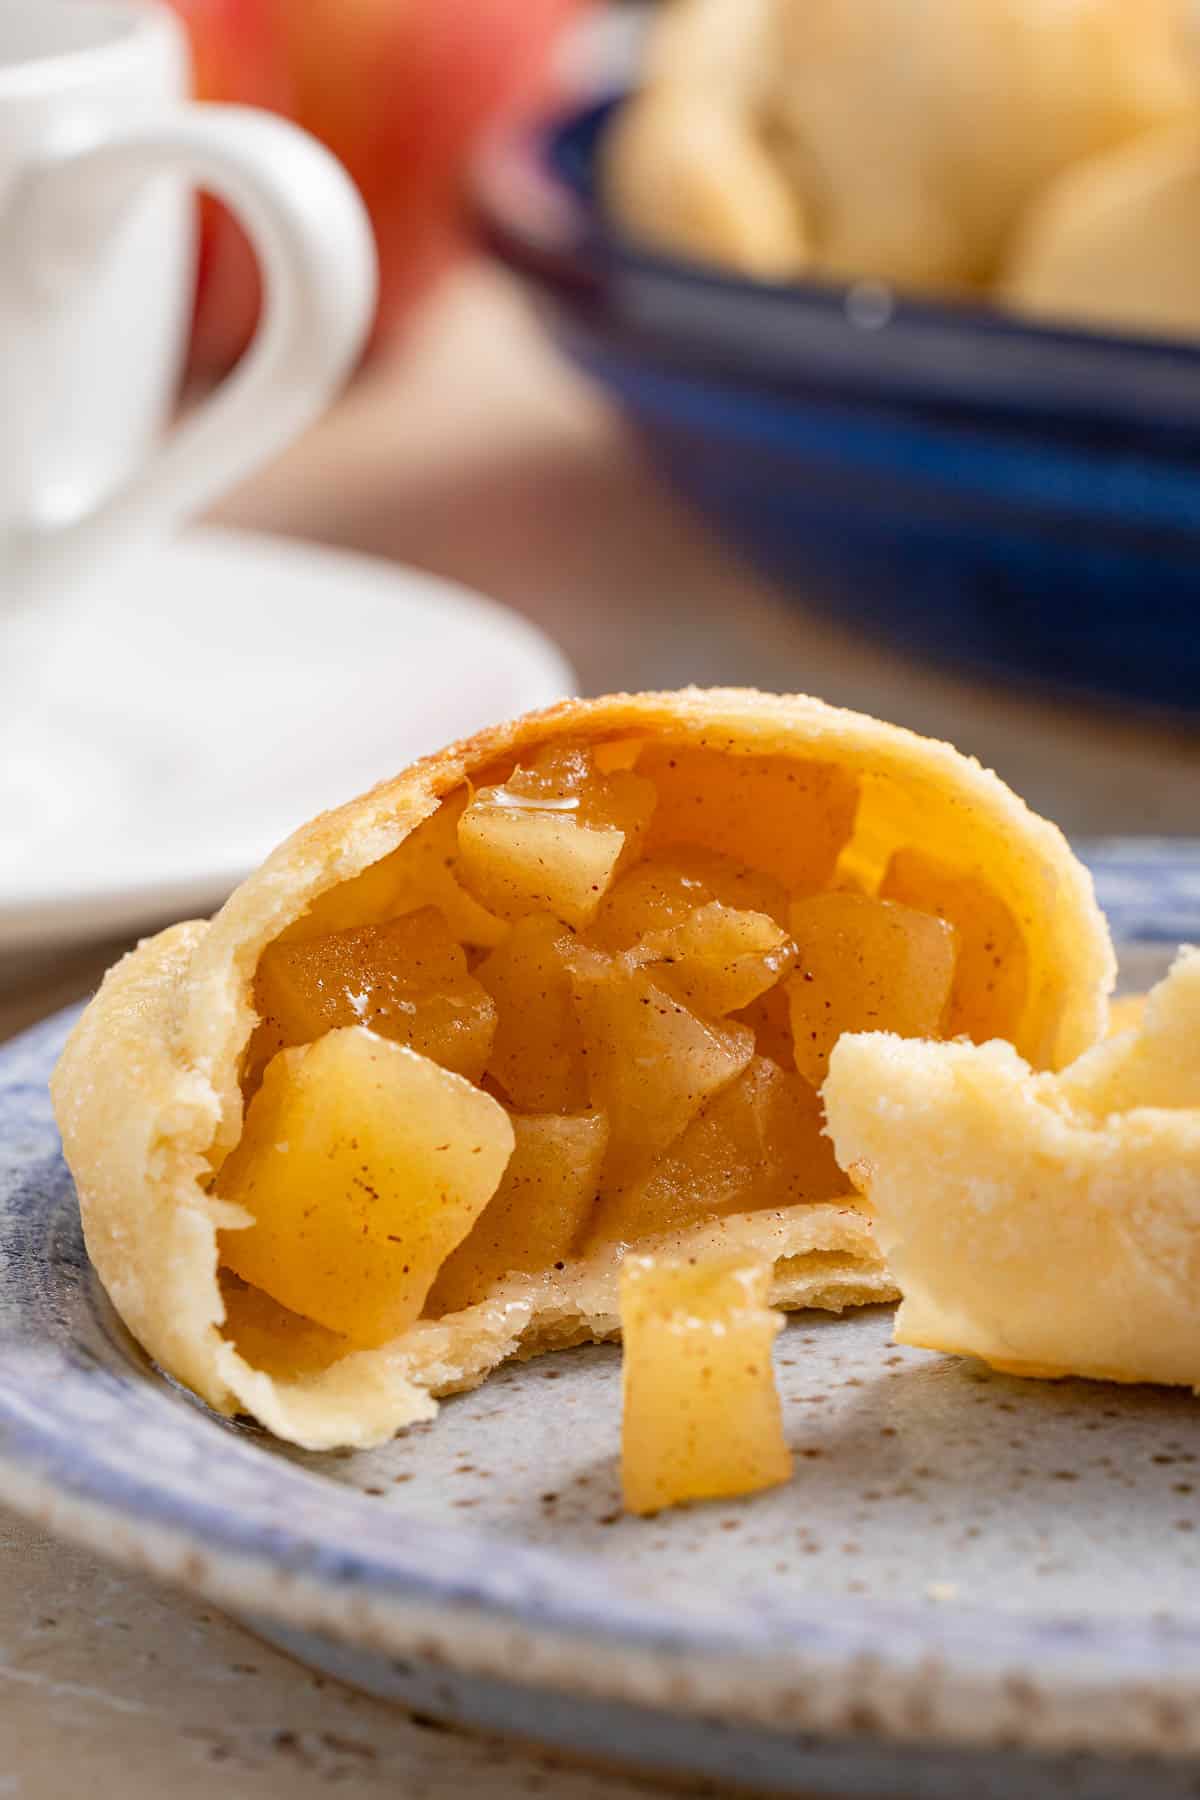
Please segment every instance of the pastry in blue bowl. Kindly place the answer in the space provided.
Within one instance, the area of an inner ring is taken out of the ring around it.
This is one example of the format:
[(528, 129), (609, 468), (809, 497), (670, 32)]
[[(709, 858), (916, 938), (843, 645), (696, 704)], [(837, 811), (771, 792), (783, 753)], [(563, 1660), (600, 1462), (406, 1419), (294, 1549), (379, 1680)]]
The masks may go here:
[[(721, 57), (704, 58), (678, 28), (692, 8), (674, 9), (672, 83), (647, 80), (495, 142), (479, 178), (479, 205), (490, 245), (531, 289), (557, 342), (623, 409), (653, 463), (726, 539), (790, 592), (898, 644), (1005, 680), (1084, 695), (1194, 711), (1200, 697), (1200, 645), (1190, 627), (1200, 561), (1200, 268), (1189, 249), (1188, 220), (1200, 225), (1200, 97), (1194, 65), (1176, 46), (1177, 6), (1155, 6), (1153, 18), (1097, 0), (1088, 30), (1134, 32), (1124, 51), (1085, 65), (1071, 48), (1073, 113), (1051, 104), (1042, 88), (1011, 100), (969, 184), (943, 142), (985, 131), (962, 69), (952, 113), (933, 90), (844, 94), (858, 134), (827, 124), (791, 81), (788, 103), (737, 116), (728, 96), (763, 87), (771, 59), (746, 57), (747, 18), (787, 7), (748, 8)], [(997, 73), (980, 57), (966, 67), (992, 100)], [(851, 154), (861, 138), (873, 145), (866, 174)], [(818, 170), (808, 207), (798, 171)], [(1050, 38), (1037, 37), (1045, 79)]]

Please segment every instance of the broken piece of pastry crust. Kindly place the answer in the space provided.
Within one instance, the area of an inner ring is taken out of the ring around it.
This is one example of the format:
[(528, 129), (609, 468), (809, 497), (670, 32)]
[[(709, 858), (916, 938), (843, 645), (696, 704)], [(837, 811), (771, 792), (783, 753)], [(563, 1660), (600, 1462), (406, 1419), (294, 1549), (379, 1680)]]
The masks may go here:
[(1200, 952), (1186, 949), (1146, 1002), (1141, 1021), (1093, 1049), (1061, 1074), (1034, 1074), (1009, 1044), (915, 1043), (880, 1034), (844, 1037), (835, 1049), (823, 1096), (838, 1157), (874, 1204), (877, 1235), (904, 1297), (895, 1322), (899, 1342), (979, 1356), (997, 1369), (1030, 1376), (1076, 1375), (1127, 1382), (1157, 1382), (1200, 1387), (1200, 960)]
[[(453, 746), (300, 829), (238, 889), (211, 923), (182, 924), (144, 943), (114, 969), (73, 1033), (53, 1081), (55, 1108), (80, 1199), (89, 1253), (121, 1317), (152, 1357), (219, 1411), (251, 1413), (280, 1436), (313, 1448), (369, 1445), (436, 1411), (435, 1397), (474, 1385), (506, 1358), (616, 1334), (620, 1244), (602, 1244), (544, 1273), (508, 1275), (481, 1303), (437, 1318), (423, 1317), (392, 1341), (358, 1348), (219, 1267), (219, 1244), (252, 1223), (248, 1211), (218, 1193), (221, 1167), (239, 1140), (252, 1079), (256, 971), (270, 944), (302, 941), (310, 915), (328, 932), (391, 917), (374, 886), (378, 868), (449, 797), (453, 806), (546, 746), (584, 744), (619, 767), (653, 767), (676, 812), (688, 802), (674, 771), (674, 749), (718, 758), (781, 758), (843, 770), (855, 785), (857, 811), (841, 863), (855, 891), (874, 891), (900, 846), (982, 873), (1020, 928), (1027, 965), (1013, 1039), (1036, 1065), (1056, 1068), (1102, 1037), (1114, 971), (1111, 946), (1087, 876), (1055, 828), (1034, 816), (998, 779), (947, 746), (810, 699), (736, 690), (690, 691), (568, 702)], [(671, 1234), (671, 1249), (768, 1257), (774, 1265), (772, 1305), (839, 1307), (894, 1298), (895, 1290), (871, 1231), (871, 1210), (848, 1193), (693, 1223)], [(421, 869), (443, 888), (435, 903), (477, 960), (509, 930), (431, 863)], [(747, 817), (761, 866), (779, 850), (794, 889), (807, 872), (805, 844), (776, 817)], [(701, 832), (738, 814), (700, 806)]]

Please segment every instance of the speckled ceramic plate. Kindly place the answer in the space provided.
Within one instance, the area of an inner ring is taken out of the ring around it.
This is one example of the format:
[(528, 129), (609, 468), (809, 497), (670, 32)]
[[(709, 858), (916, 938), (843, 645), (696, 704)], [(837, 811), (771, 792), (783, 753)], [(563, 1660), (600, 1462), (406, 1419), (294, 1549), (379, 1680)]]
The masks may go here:
[[(798, 1476), (789, 1486), (747, 1502), (634, 1521), (617, 1510), (618, 1353), (581, 1349), (508, 1369), (381, 1451), (334, 1458), (290, 1453), (259, 1432), (215, 1418), (147, 1365), (121, 1329), (88, 1267), (71, 1183), (58, 1153), (45, 1084), (70, 1018), (59, 1017), (0, 1053), (0, 1496), (98, 1550), (204, 1592), (311, 1662), (424, 1711), (639, 1765), (795, 1793), (940, 1797), (1061, 1795), (1169, 1800), (1200, 1794), (1200, 1406), (1184, 1392), (1002, 1379), (969, 1362), (892, 1346), (888, 1311), (793, 1317), (778, 1343), (779, 1373)], [(1200, 938), (1200, 846), (1099, 846), (1091, 855), (1123, 943), (1127, 984), (1138, 988), (1160, 973), (1178, 937)]]

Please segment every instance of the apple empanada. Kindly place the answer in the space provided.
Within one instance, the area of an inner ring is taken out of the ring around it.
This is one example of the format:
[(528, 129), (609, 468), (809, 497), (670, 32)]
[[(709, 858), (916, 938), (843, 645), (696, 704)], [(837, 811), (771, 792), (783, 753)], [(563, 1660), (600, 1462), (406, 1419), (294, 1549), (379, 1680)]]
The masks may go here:
[(766, 1262), (774, 1306), (838, 1308), (895, 1297), (866, 1207), (832, 1155), (816, 1090), (841, 1031), (866, 1028), (1006, 1039), (1036, 1067), (1058, 1069), (1103, 1037), (1114, 958), (1088, 877), (1054, 827), (1035, 817), (997, 779), (948, 747), (807, 698), (692, 690), (564, 704), (454, 746), (295, 833), (207, 924), (182, 924), (143, 944), (112, 971), (71, 1037), (54, 1080), (54, 1098), (93, 1261), (124, 1322), (160, 1364), (220, 1410), (249, 1412), (280, 1435), (311, 1447), (370, 1444), (435, 1411), (435, 1397), (476, 1383), (505, 1358), (618, 1333), (618, 1272), (626, 1248)]
[(874, 1205), (878, 1238), (903, 1294), (895, 1329), (900, 1342), (977, 1356), (1007, 1373), (1200, 1385), (1200, 951), (1184, 950), (1165, 981), (1126, 1015), (1134, 1022), (1059, 1073), (1035, 1073), (1010, 1044), (914, 1043), (883, 1035), (848, 1037), (835, 1048), (823, 1094), (837, 1155)]

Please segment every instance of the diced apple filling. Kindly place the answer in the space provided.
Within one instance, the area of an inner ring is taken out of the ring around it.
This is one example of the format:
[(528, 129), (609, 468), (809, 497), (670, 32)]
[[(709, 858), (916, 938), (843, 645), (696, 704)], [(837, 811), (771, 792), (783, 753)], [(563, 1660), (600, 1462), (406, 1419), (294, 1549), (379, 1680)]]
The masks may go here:
[(247, 1112), (241, 1139), (218, 1173), (217, 1193), (247, 1210), (254, 1224), (220, 1233), (224, 1266), (286, 1307), (361, 1345), (377, 1345), (399, 1335), (419, 1317), (438, 1268), (466, 1235), (496, 1190), (513, 1149), (514, 1131), (502, 1106), (472, 1084), (404, 1046), (357, 1027), (332, 1031), (306, 1047), (284, 1051), (273, 1059)]
[(977, 1042), (1014, 1035), (1022, 1018), (1028, 987), (1028, 952), (1018, 923), (1008, 907), (979, 875), (957, 869), (916, 849), (904, 849), (892, 854), (879, 895), (944, 919), (956, 927), (958, 956), (944, 1031), (946, 1037), (966, 1036)]
[(844, 1032), (890, 1031), (904, 1037), (938, 1037), (941, 1033), (955, 967), (955, 930), (945, 921), (900, 905), (854, 894), (830, 893), (796, 902), (789, 919), (799, 954), (795, 972), (787, 980), (795, 1066), (817, 1089), (824, 1083), (833, 1046)]
[(788, 997), (785, 984), (781, 983), (765, 992), (749, 1005), (733, 1016), (754, 1031), (758, 1053), (786, 1069), (793, 1069), (795, 1065)]
[[(878, 900), (839, 879), (858, 801), (856, 780), (832, 765), (629, 742), (588, 750), (565, 747), (537, 754), (474, 793), (464, 784), (387, 859), (323, 898), (261, 955), (254, 990), (261, 1021), (247, 1053), (244, 1136), (219, 1173), (216, 1191), (245, 1208), (254, 1224), (221, 1234), (225, 1267), (294, 1315), (357, 1345), (386, 1342), (424, 1313), (440, 1317), (484, 1300), (504, 1279), (645, 1242), (661, 1245), (709, 1218), (835, 1199), (850, 1189), (832, 1154), (819, 1095), (833, 1044), (844, 1031), (886, 1030), (909, 1036), (1010, 1028), (1024, 1003), (1027, 955), (1015, 918), (982, 882), (906, 848), (893, 854)], [(735, 1273), (721, 1292), (744, 1292)]]
[(384, 924), (347, 929), (302, 942), (276, 942), (263, 953), (256, 978), (255, 999), (261, 1022), (250, 1056), (261, 1067), (277, 1050), (314, 1041), (326, 1032), (360, 1023), (381, 1036), (404, 1044), (477, 1083), (484, 1075), (496, 1030), (496, 1004), (484, 987), (467, 972), (466, 954), (435, 909), (426, 908)]
[(707, 1103), (678, 1137), (643, 1174), (600, 1199), (585, 1248), (602, 1243), (632, 1243), (683, 1229), (710, 1217), (834, 1198), (846, 1192), (846, 1179), (837, 1166), (829, 1140), (823, 1134), (823, 1116), (817, 1092), (797, 1074), (786, 1072), (764, 1057), (755, 1057), (744, 1073)]
[(506, 941), (479, 964), (476, 977), (495, 1002), (499, 1018), (487, 1070), (514, 1106), (530, 1112), (576, 1112), (588, 1105), (588, 1084), (581, 1026), (575, 1011), (571, 979), (574, 933), (548, 914), (533, 914), (515, 923)]
[(498, 1191), (470, 1232), (444, 1264), (431, 1291), (428, 1310), (435, 1315), (459, 1310), (482, 1300), (507, 1273), (545, 1271), (569, 1258), (592, 1214), (607, 1145), (608, 1125), (603, 1113), (576, 1116), (511, 1116), (516, 1145)]
[(459, 821), (460, 868), (464, 881), (488, 909), (509, 921), (534, 911), (545, 911), (577, 928), (590, 922), (622, 863), (632, 861), (642, 842), (656, 800), (654, 785), (628, 770), (598, 775), (586, 750), (552, 750), (535, 757), (528, 767), (518, 766), (501, 786), (479, 790)]
[(586, 942), (595, 948), (615, 952), (633, 947), (644, 935), (677, 926), (713, 899), (711, 887), (680, 862), (655, 859), (638, 864), (616, 882), (602, 902), (586, 934)]
[(762, 913), (735, 911), (714, 901), (690, 913), (681, 923), (645, 934), (629, 956), (646, 967), (660, 985), (698, 1013), (719, 1018), (746, 1006), (771, 987), (794, 965), (796, 949), (784, 929)]
[(741, 1495), (789, 1480), (793, 1463), (783, 1435), (782, 1412), (773, 1372), (772, 1345), (783, 1320), (768, 1305), (771, 1271), (767, 1264), (730, 1257), (695, 1259), (632, 1254), (626, 1257), (621, 1272), (620, 1309), (623, 1345), (622, 1485), (627, 1510), (644, 1515), (688, 1501)]
[(620, 878), (605, 898), (586, 935), (589, 945), (615, 952), (633, 947), (646, 935), (684, 923), (693, 912), (715, 900), (731, 909), (765, 914), (779, 924), (785, 924), (789, 899), (787, 888), (773, 876), (741, 866), (732, 859), (710, 851), (685, 847), (674, 852), (641, 862)]
[(606, 1113), (611, 1128), (605, 1181), (621, 1181), (666, 1149), (711, 1096), (745, 1069), (755, 1049), (749, 1028), (703, 1020), (657, 985), (647, 973), (596, 956), (578, 967), (573, 978), (576, 1004), (586, 1047), (590, 1095), (593, 1105)]

